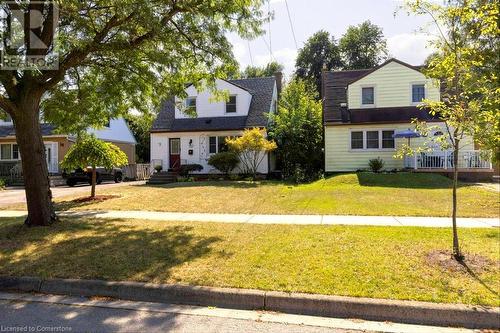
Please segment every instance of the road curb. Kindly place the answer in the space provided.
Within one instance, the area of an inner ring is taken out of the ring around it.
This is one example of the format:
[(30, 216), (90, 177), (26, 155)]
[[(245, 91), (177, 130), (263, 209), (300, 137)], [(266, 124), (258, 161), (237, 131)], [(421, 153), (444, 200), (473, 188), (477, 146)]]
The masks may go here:
[(500, 329), (500, 308), (496, 307), (476, 306), (409, 301), (404, 301), (336, 296), (265, 291), (247, 289), (221, 288), (167, 284), (157, 284), (123, 281), (118, 282), (112, 281), (68, 279), (43, 279), (32, 277), (0, 277), (0, 290), (9, 291), (35, 292), (73, 296), (100, 296), (111, 297), (125, 300), (195, 305), (248, 310), (266, 310), (297, 314), (344, 318), (354, 318), (378, 321), (387, 321), (410, 324)]

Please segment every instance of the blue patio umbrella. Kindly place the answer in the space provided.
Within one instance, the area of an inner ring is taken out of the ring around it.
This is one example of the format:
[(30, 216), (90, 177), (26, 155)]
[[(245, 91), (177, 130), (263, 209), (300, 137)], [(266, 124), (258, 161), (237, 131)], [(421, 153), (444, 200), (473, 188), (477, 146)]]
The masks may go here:
[(395, 131), (395, 133), (391, 136), (394, 138), (408, 138), (408, 145), (410, 145), (410, 140), (411, 138), (420, 137), (421, 135), (417, 132), (413, 130), (409, 129), (405, 129), (407, 130)]

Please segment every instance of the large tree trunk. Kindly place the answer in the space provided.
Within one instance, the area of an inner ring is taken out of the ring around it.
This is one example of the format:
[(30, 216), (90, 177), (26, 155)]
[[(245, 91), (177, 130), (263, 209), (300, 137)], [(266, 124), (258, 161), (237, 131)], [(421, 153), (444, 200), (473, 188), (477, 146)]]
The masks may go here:
[(457, 227), (456, 219), (457, 217), (457, 196), (458, 174), (458, 162), (459, 144), (459, 140), (455, 139), (454, 153), (453, 158), (453, 183), (452, 206), (452, 213), (453, 235), (453, 255), (455, 259), (459, 261), (463, 260), (463, 256), (460, 250), (459, 243)]
[(19, 100), (18, 107), (18, 111), (13, 117), (15, 126), (17, 142), (20, 151), (22, 163), (22, 168), (27, 202), (28, 214), (25, 223), (30, 226), (42, 226), (49, 225), (57, 219), (52, 202), (52, 194), (50, 188), (47, 162), (46, 164), (45, 148), (42, 137), (39, 116), (39, 109), (40, 97), (35, 93), (27, 93)]

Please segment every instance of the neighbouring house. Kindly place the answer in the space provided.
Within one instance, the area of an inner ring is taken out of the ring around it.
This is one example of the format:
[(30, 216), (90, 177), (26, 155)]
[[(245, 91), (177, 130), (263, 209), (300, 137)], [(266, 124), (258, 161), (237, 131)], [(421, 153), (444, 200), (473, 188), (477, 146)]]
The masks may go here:
[[(64, 134), (58, 134), (55, 126), (43, 122), (41, 125), (42, 134), (45, 147), (45, 153), (49, 174), (56, 175), (62, 172), (59, 165), (70, 147), (74, 142), (76, 138), (72, 135)], [(127, 124), (123, 118), (117, 118), (111, 119), (107, 125), (101, 129), (88, 129), (87, 132), (93, 134), (98, 138), (116, 145), (126, 153), (130, 164), (135, 164), (135, 149), (136, 141)], [(0, 120), (0, 176), (11, 176), (11, 172), (13, 168), (19, 168), (21, 157), (16, 141), (15, 130), (11, 118), (4, 120)]]
[[(439, 100), (441, 94), (439, 82), (427, 77), (421, 72), (422, 66), (413, 66), (396, 59), (390, 59), (375, 68), (362, 70), (324, 71), (322, 80), (323, 99), (323, 114), (325, 137), (325, 172), (341, 172), (368, 169), (369, 160), (379, 157), (385, 162), (385, 169), (401, 169), (406, 168), (419, 171), (448, 172), (453, 166), (453, 151), (442, 150), (437, 145), (427, 152), (418, 153), (400, 160), (393, 157), (399, 147), (409, 141), (412, 147), (421, 146), (425, 139), (421, 137), (411, 138), (395, 138), (401, 133), (414, 131), (415, 127), (411, 120), (418, 119), (441, 127), (429, 135), (447, 135), (445, 124), (437, 117), (432, 117), (426, 110), (419, 107), (422, 99)], [(464, 139), (459, 158), (459, 167), (462, 172), (492, 172), (491, 163), (476, 149), (471, 137)]]
[[(278, 92), (281, 82), (281, 74), (277, 73), (276, 77), (254, 78), (231, 80), (216, 79), (216, 90), (221, 91), (227, 91), (229, 95), (228, 101), (218, 101), (213, 98), (213, 93), (209, 90), (197, 91), (193, 85), (189, 85), (186, 89), (187, 98), (181, 100), (177, 97), (164, 102), (157, 118), (154, 122), (151, 131), (151, 160), (152, 166), (161, 165), (164, 170), (177, 170), (181, 165), (190, 164), (198, 164), (204, 167), (198, 174), (209, 174), (219, 172), (207, 163), (211, 155), (226, 150), (225, 138), (239, 136), (244, 129), (258, 127), (265, 132), (269, 124), (268, 114), (275, 112), (277, 106)], [(262, 174), (267, 174), (271, 169), (271, 159), (267, 153), (257, 171)], [(196, 112), (197, 117), (190, 117), (182, 111), (189, 107)]]

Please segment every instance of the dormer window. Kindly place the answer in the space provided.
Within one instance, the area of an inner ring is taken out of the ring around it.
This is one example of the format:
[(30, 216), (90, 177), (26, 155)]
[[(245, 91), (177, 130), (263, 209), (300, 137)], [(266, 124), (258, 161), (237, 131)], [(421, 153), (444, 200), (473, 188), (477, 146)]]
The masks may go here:
[(373, 106), (374, 104), (374, 87), (362, 87), (362, 105), (365, 106)]
[(196, 113), (196, 97), (188, 97), (186, 100), (186, 108), (189, 113)]
[(423, 84), (413, 84), (412, 87), (412, 103), (418, 103), (422, 102), (423, 99), (425, 99), (425, 85)]
[(230, 94), (229, 99), (226, 103), (226, 108), (225, 112), (228, 113), (236, 113), (236, 104), (237, 96), (235, 95), (231, 95)]

